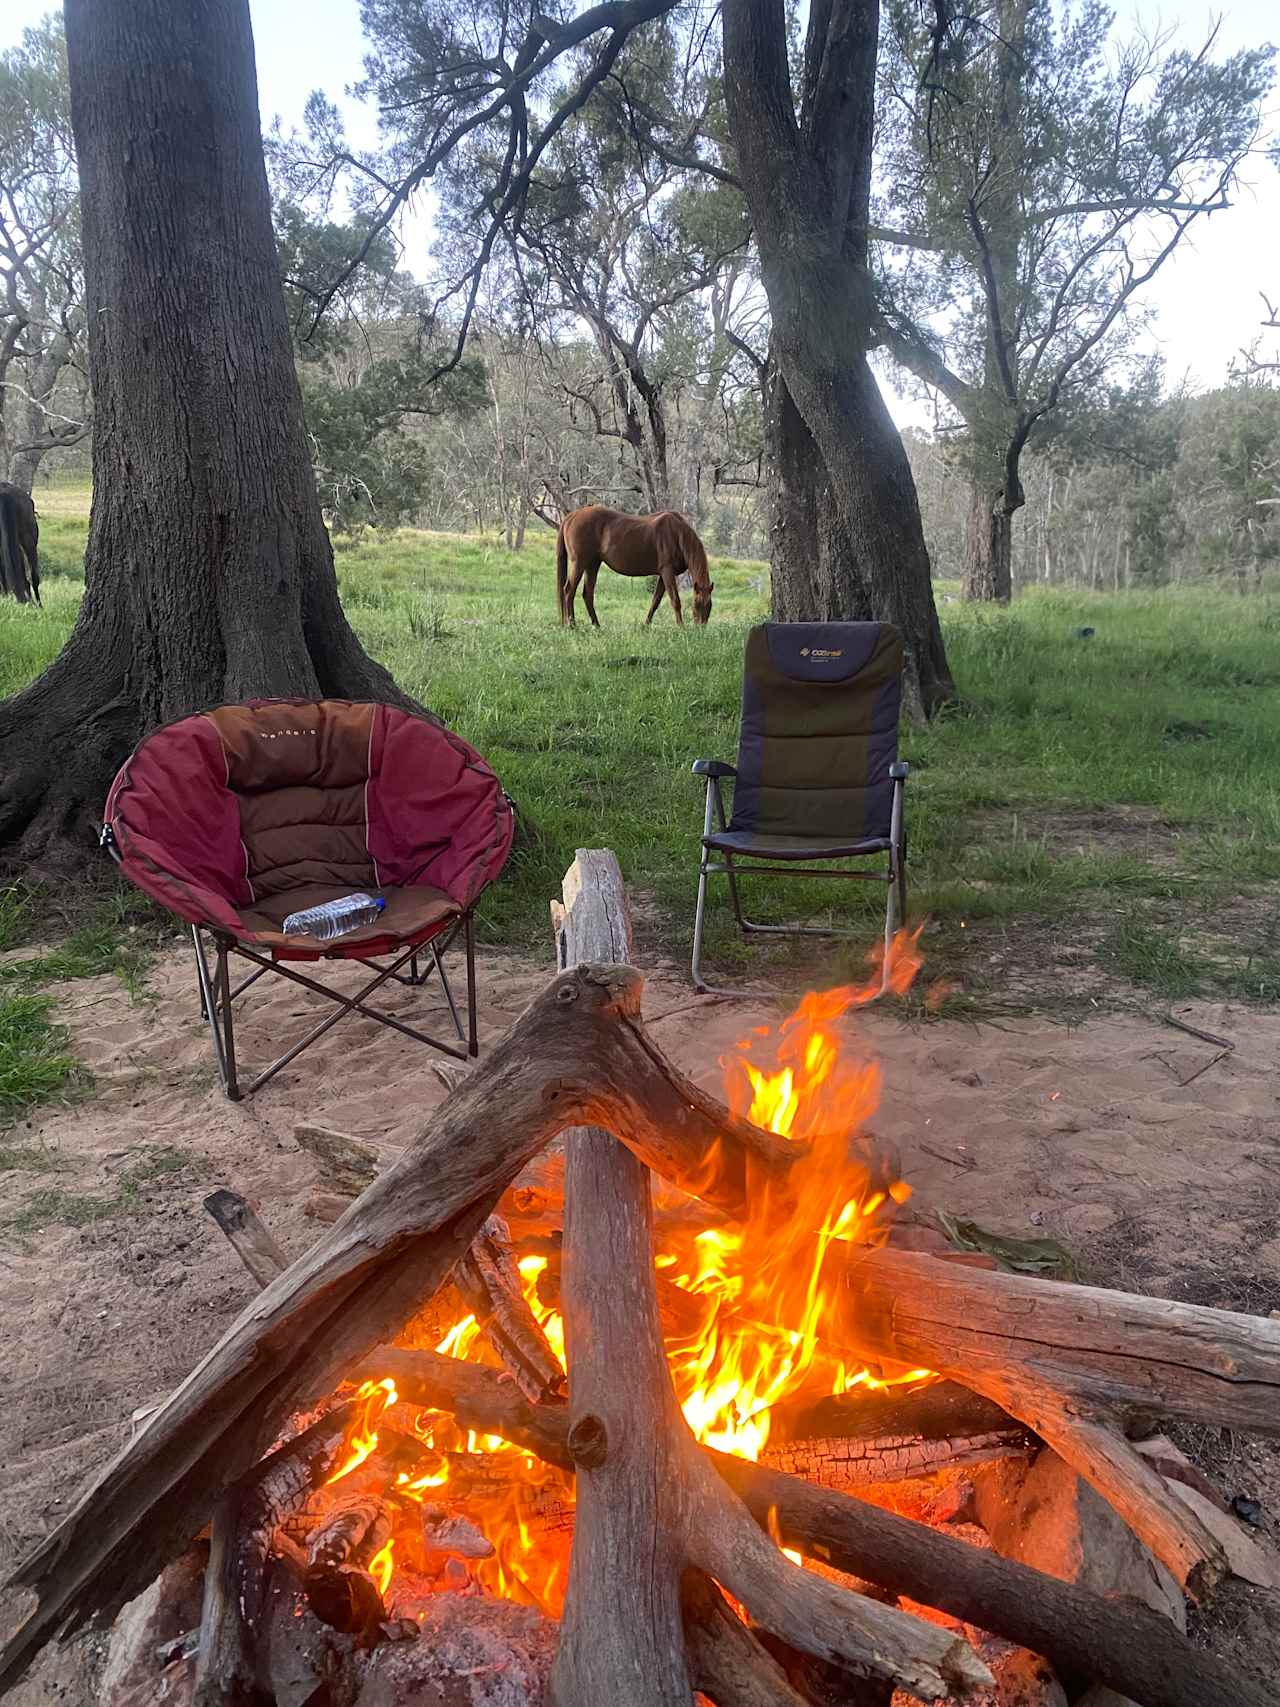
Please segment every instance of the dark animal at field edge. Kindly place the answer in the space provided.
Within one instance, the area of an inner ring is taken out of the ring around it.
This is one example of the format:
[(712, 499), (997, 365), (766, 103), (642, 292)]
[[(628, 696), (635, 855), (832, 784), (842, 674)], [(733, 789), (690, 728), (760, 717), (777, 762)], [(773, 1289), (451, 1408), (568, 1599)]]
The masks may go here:
[(10, 483), (0, 481), (0, 592), (13, 597), (20, 603), (33, 601), (39, 605), (38, 527), (34, 503), (28, 494)]
[(704, 624), (711, 614), (713, 583), (710, 579), (705, 549), (691, 525), (680, 515), (670, 510), (647, 516), (633, 516), (594, 504), (569, 513), (561, 522), (557, 532), (556, 553), (557, 594), (562, 624), (575, 625), (574, 601), (579, 584), (583, 586), (583, 600), (592, 624), (599, 627), (594, 602), (595, 583), (602, 563), (626, 577), (657, 576), (646, 623), (651, 623), (665, 592), (678, 623), (684, 625), (678, 582), (681, 573), (688, 573), (693, 583), (695, 623)]

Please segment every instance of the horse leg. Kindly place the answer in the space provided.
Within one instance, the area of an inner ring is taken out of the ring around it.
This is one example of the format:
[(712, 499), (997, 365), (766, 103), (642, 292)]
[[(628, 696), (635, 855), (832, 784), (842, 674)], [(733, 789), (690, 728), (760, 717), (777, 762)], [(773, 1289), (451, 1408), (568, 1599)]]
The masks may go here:
[(600, 627), (594, 604), (594, 593), (600, 566), (599, 560), (590, 564), (586, 571), (583, 593), (584, 603), (593, 626)]
[(646, 626), (650, 625), (661, 603), (665, 590), (664, 582), (660, 574), (655, 582), (654, 590), (651, 602), (645, 621)]
[(572, 628), (576, 626), (575, 601), (578, 584), (581, 577), (581, 568), (576, 558), (571, 565), (563, 596), (562, 621)]
[(662, 573), (666, 591), (674, 613), (677, 624), (683, 627), (683, 616), (676, 572), (668, 566)]

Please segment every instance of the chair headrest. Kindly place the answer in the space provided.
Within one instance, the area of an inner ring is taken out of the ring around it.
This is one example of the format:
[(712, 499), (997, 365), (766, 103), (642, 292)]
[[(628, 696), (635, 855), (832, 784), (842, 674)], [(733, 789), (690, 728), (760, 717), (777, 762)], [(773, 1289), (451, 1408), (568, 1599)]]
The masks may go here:
[(891, 625), (875, 622), (815, 623), (765, 623), (752, 630), (748, 645), (762, 635), (772, 667), (790, 679), (817, 683), (847, 680), (864, 670), (880, 647), (897, 639), (897, 631)]

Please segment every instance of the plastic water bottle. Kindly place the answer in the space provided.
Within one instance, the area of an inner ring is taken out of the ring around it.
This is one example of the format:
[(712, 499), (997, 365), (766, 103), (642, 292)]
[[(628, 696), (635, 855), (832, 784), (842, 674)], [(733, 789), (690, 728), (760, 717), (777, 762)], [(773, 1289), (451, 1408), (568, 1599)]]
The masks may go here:
[(366, 925), (377, 921), (385, 906), (385, 899), (360, 892), (287, 915), (283, 923), (284, 934), (307, 935), (320, 942), (327, 942), (344, 936)]

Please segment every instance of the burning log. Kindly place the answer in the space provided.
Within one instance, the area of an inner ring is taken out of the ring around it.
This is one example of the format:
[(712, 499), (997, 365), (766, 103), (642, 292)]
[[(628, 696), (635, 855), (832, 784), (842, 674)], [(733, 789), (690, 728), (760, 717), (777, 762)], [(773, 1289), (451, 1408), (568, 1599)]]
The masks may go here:
[[(965, 1643), (937, 1627), (833, 1585), (792, 1565), (755, 1526), (697, 1449), (676, 1403), (663, 1341), (655, 1284), (649, 1179), (644, 1165), (603, 1130), (586, 1128), (567, 1139), (564, 1310), (571, 1398), (565, 1445), (578, 1467), (574, 1548), (552, 1686), (557, 1707), (595, 1707), (602, 1701), (627, 1701), (630, 1707), (687, 1707), (690, 1685), (680, 1605), (681, 1578), (690, 1565), (722, 1585), (756, 1620), (804, 1652), (837, 1659), (859, 1674), (888, 1678), (926, 1700), (965, 1694), (991, 1677)], [(620, 871), (612, 854), (579, 852), (564, 884), (564, 907), (553, 907), (562, 967), (590, 958), (628, 959), (630, 932)]]
[(526, 1301), (505, 1225), (498, 1216), (491, 1216), (453, 1270), (453, 1282), (524, 1395), (534, 1402), (562, 1397), (565, 1385), (563, 1369)]
[(302, 1586), (309, 1607), (322, 1622), (342, 1632), (364, 1636), (387, 1617), (380, 1587), (368, 1567), (391, 1539), (393, 1515), (384, 1502), (373, 1497), (350, 1501), (330, 1516), (311, 1536)]
[(846, 1258), (847, 1301), (841, 1335), (867, 1355), (919, 1362), (982, 1393), (1033, 1429), (1112, 1504), (1162, 1563), (1194, 1593), (1207, 1590), (1226, 1565), (1220, 1544), (1123, 1437), (1124, 1426), (1157, 1415), (1280, 1435), (1280, 1324), (1246, 1315), (999, 1272), (983, 1272), (883, 1248)]
[[(899, 1515), (762, 1465), (705, 1449), (704, 1455), (762, 1526), (800, 1553), (1045, 1655), (1062, 1674), (1088, 1676), (1145, 1707), (1267, 1707), (1267, 1697), (1241, 1680), (1227, 1664), (1193, 1647), (1167, 1620), (1145, 1609), (1120, 1604)], [(387, 1349), (368, 1361), (368, 1370), (392, 1375), (401, 1394), (438, 1409), (455, 1410), (470, 1427), (504, 1436), (562, 1469), (573, 1466), (568, 1440), (571, 1413), (563, 1407), (531, 1406), (492, 1371), (431, 1352)]]
[(195, 1707), (216, 1707), (255, 1700), (256, 1685), (254, 1642), (266, 1605), (268, 1567), (275, 1530), (329, 1477), (360, 1409), (354, 1402), (336, 1406), (309, 1428), (273, 1452), (246, 1483), (229, 1488), (220, 1500), (213, 1519), (210, 1556), (206, 1570), (201, 1643), (195, 1678)]

